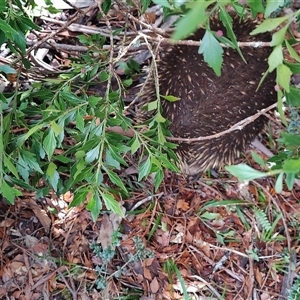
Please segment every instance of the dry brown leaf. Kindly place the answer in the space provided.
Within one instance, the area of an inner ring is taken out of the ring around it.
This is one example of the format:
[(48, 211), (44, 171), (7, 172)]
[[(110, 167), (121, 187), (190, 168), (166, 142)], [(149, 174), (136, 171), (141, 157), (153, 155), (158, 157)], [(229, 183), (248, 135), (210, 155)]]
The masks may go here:
[(42, 225), (43, 226), (45, 231), (48, 232), (49, 232), (51, 224), (51, 220), (48, 216), (45, 210), (41, 208), (41, 206), (36, 203), (32, 198), (27, 198), (26, 201), (29, 205)]
[(183, 200), (178, 200), (177, 202), (176, 209), (179, 210), (188, 211), (190, 207), (189, 208), (189, 203)]
[(267, 300), (272, 299), (271, 295), (266, 291), (262, 293), (260, 297), (261, 300)]
[(263, 276), (259, 269), (260, 268), (255, 268), (255, 278), (261, 288), (262, 285), (263, 279)]
[(159, 284), (157, 278), (154, 278), (150, 284), (151, 292), (155, 294), (158, 292), (159, 288)]
[(14, 224), (15, 220), (10, 218), (8, 218), (4, 219), (4, 220), (0, 222), (0, 227), (4, 227), (8, 228), (12, 226)]
[(105, 213), (102, 217), (102, 220), (98, 236), (97, 241), (99, 243), (100, 243), (103, 249), (107, 249), (107, 247), (111, 245), (111, 237), (114, 231), (113, 226), (108, 215), (106, 214)]
[(151, 281), (152, 280), (152, 276), (150, 270), (148, 268), (144, 267), (144, 276), (147, 280)]

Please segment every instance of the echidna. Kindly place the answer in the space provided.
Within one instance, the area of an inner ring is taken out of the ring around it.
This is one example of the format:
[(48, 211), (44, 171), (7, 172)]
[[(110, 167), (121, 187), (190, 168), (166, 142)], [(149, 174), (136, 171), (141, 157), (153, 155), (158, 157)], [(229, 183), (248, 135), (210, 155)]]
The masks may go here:
[[(163, 116), (171, 121), (170, 130), (174, 137), (189, 138), (195, 138), (213, 135), (226, 130), (238, 122), (255, 114), (260, 110), (267, 107), (276, 101), (274, 86), (275, 82), (275, 74), (269, 74), (257, 91), (258, 85), (264, 73), (268, 68), (267, 59), (272, 49), (268, 47), (255, 48), (251, 47), (245, 47), (241, 49), (247, 65), (233, 48), (224, 48), (222, 74), (219, 78), (203, 59), (202, 55), (198, 54), (198, 47), (183, 45), (175, 45), (166, 51), (162, 50), (162, 59), (158, 62), (159, 82), (159, 89), (160, 95), (171, 95), (181, 99), (173, 103), (163, 99), (162, 104)], [(201, 173), (208, 169), (232, 163), (256, 137), (262, 130), (266, 122), (266, 117), (262, 116), (240, 130), (236, 130), (216, 138), (189, 143), (185, 142), (178, 142), (177, 152), (181, 170), (188, 175), (193, 175)], [(262, 34), (250, 37), (250, 33), (256, 26), (256, 22), (250, 19), (242, 20), (236, 17), (233, 22), (233, 29), (238, 41), (242, 42), (261, 41), (270, 41), (271, 37), (269, 33)], [(143, 102), (157, 99), (153, 80), (147, 86), (147, 92), (143, 97)], [(222, 30), (225, 36), (226, 30), (221, 22), (215, 16), (210, 23), (210, 29), (215, 31)], [(189, 38), (198, 41), (203, 38), (205, 32), (204, 28), (199, 30)]]

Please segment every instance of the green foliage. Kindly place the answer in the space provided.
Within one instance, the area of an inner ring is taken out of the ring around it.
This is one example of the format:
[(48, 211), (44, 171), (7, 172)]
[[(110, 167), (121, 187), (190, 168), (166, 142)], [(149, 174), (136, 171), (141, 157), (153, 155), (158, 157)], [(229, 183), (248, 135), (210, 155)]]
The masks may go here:
[(106, 275), (107, 273), (108, 264), (111, 262), (116, 253), (116, 247), (119, 246), (119, 241), (121, 234), (117, 231), (112, 234), (112, 244), (105, 249), (102, 249), (101, 245), (95, 244), (91, 245), (91, 250), (92, 248), (94, 254), (102, 261), (101, 266), (96, 266), (96, 270), (98, 274), (98, 277), (96, 283), (97, 289), (102, 290), (106, 287), (108, 280), (113, 277), (118, 278), (122, 274), (126, 275), (128, 271), (127, 265), (134, 262), (139, 261), (143, 261), (148, 258), (154, 258), (154, 253), (146, 248), (142, 240), (137, 236), (133, 237), (133, 240), (135, 248), (135, 253), (128, 253), (129, 260), (122, 266), (117, 266), (117, 270), (112, 275), (108, 276)]
[(15, 0), (10, 1), (4, 0), (0, 0), (0, 46), (6, 42), (12, 52), (20, 54), (23, 56), (26, 54), (26, 41), (25, 36), (30, 30), (34, 29), (39, 30), (40, 28), (33, 22), (24, 9), (22, 2)]
[(164, 263), (163, 268), (164, 272), (166, 272), (168, 276), (169, 280), (170, 283), (173, 284), (173, 278), (172, 280), (173, 274), (174, 272), (177, 277), (179, 282), (182, 289), (183, 297), (184, 300), (188, 300), (190, 299), (186, 288), (185, 282), (175, 262), (170, 259), (169, 259)]
[(262, 241), (267, 242), (271, 242), (281, 240), (285, 239), (284, 238), (284, 237), (274, 232), (276, 227), (278, 223), (282, 218), (282, 214), (278, 214), (276, 218), (273, 222), (272, 225), (269, 221), (267, 216), (265, 212), (260, 209), (254, 208), (254, 213), (256, 217), (258, 222), (262, 228), (262, 232), (260, 238)]
[[(33, 82), (29, 90), (7, 94), (0, 94), (1, 105), (0, 110), (1, 129), (0, 134), (0, 193), (9, 203), (13, 203), (15, 198), (21, 195), (20, 188), (35, 191), (38, 197), (42, 197), (52, 189), (59, 195), (69, 191), (74, 191), (73, 207), (85, 202), (95, 221), (104, 207), (123, 216), (118, 200), (129, 196), (132, 189), (120, 174), (123, 168), (128, 166), (128, 157), (134, 155), (138, 160), (138, 181), (144, 180), (150, 174), (154, 174), (154, 190), (158, 188), (163, 179), (163, 169), (167, 168), (173, 171), (178, 171), (174, 151), (175, 145), (168, 142), (167, 120), (162, 117), (160, 109), (160, 98), (148, 104), (148, 109), (158, 111), (146, 125), (135, 125), (124, 104), (121, 92), (132, 84), (134, 75), (139, 74), (139, 66), (132, 58), (125, 61), (110, 60), (110, 53), (102, 48), (107, 43), (106, 38), (98, 35), (85, 36), (81, 35), (78, 40), (91, 49), (79, 58), (73, 58), (68, 72), (55, 78), (46, 78), (41, 82)], [(287, 4), (281, 2), (271, 5), (262, 1), (249, 1), (249, 7), (233, 1), (212, 1), (159, 1), (164, 8), (165, 16), (172, 14), (182, 14), (173, 37), (176, 39), (184, 37), (197, 28), (200, 23), (206, 25), (207, 31), (199, 49), (205, 59), (219, 76), (221, 71), (223, 49), (219, 46), (220, 42), (240, 51), (231, 24), (232, 20), (225, 7), (230, 2), (239, 16), (243, 17), (248, 9), (254, 16), (257, 11), (269, 14)], [(282, 51), (284, 46), (295, 60), (300, 63), (300, 59), (292, 47), (295, 41), (285, 39), (285, 34), (293, 16), (297, 16), (297, 12), (287, 16), (265, 20), (253, 33), (271, 31), (286, 22), (282, 28), (275, 34), (272, 40), (273, 51), (269, 59), (269, 72), (277, 69), (277, 84), (286, 93), (289, 104), (298, 105), (299, 91), (289, 86), (291, 74), (300, 71), (300, 66), (283, 61)], [(238, 176), (248, 180), (271, 175), (277, 176), (276, 190), (281, 191), (283, 181), (291, 188), (300, 169), (298, 154), (298, 132), (283, 133), (281, 141), (286, 147), (286, 151), (271, 159), (272, 167), (268, 172), (259, 172), (245, 166), (228, 169)], [(32, 21), (19, 1), (0, 1), (0, 44), (7, 43), (14, 53), (20, 57), (27, 67), (25, 35), (32, 29), (39, 29)], [(208, 15), (220, 11), (220, 17), (227, 30), (227, 39), (210, 30)], [(101, 84), (105, 91), (102, 95), (91, 95), (86, 92), (91, 86)], [(17, 73), (13, 67), (0, 67), (2, 73)], [(140, 2), (139, 12), (143, 11), (150, 5), (148, 0)], [(105, 14), (111, 7), (111, 1), (104, 1), (102, 7)], [(125, 75), (121, 78), (113, 72), (116, 68), (124, 70)], [(116, 35), (124, 29), (119, 27), (112, 33)], [(22, 127), (21, 133), (10, 129)], [(284, 121), (282, 105), (278, 106)], [(176, 98), (169, 97), (168, 101), (177, 101)], [(111, 85), (114, 78), (118, 87)], [(117, 127), (121, 130), (115, 131), (110, 129)]]
[[(120, 175), (122, 167), (128, 166), (126, 156), (138, 154), (138, 180), (142, 180), (152, 173), (154, 174), (154, 189), (158, 188), (163, 178), (163, 167), (176, 171), (175, 156), (172, 150), (173, 146), (167, 142), (165, 136), (169, 134), (164, 125), (157, 118), (152, 121), (151, 130), (143, 132), (136, 128), (132, 119), (125, 115), (121, 92), (124, 87), (131, 83), (131, 76), (138, 71), (136, 63), (130, 59), (126, 66), (126, 77), (122, 80), (117, 77), (118, 87), (113, 89), (111, 83), (113, 76), (109, 68), (108, 54), (102, 48), (106, 39), (99, 36), (93, 35), (89, 40), (80, 35), (80, 40), (91, 46), (97, 43), (99, 48), (95, 48), (82, 56), (82, 61), (74, 60), (70, 71), (54, 79), (45, 79), (40, 83), (33, 83), (29, 90), (22, 92), (17, 91), (13, 94), (1, 95), (1, 100), (7, 110), (2, 110), (1, 115), (3, 127), (0, 138), (3, 161), (0, 180), (2, 188), (0, 192), (10, 203), (14, 202), (15, 197), (21, 195), (14, 185), (34, 191), (40, 196), (44, 196), (45, 186), (39, 186), (40, 178), (58, 194), (62, 194), (70, 190), (74, 191), (74, 198), (70, 206), (76, 206), (85, 202), (95, 221), (104, 206), (109, 210), (113, 211), (122, 216), (124, 216), (117, 199), (129, 197), (130, 189)], [(92, 95), (87, 95), (85, 91), (92, 85), (101, 85), (108, 88), (104, 96)], [(9, 129), (15, 127), (24, 128), (23, 134), (15, 133)], [(108, 129), (118, 127), (122, 133)]]
[(300, 298), (300, 275), (299, 273), (291, 289), (291, 292), (289, 296), (288, 295), (288, 300), (299, 300)]

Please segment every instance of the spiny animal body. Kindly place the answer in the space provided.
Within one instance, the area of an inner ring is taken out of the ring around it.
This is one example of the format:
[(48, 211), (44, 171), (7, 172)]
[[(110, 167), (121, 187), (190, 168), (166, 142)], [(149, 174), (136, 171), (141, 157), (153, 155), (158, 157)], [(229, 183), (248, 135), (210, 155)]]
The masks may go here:
[[(275, 74), (269, 74), (256, 92), (258, 85), (264, 73), (268, 68), (267, 59), (272, 49), (268, 47), (259, 48), (245, 47), (241, 49), (247, 65), (236, 51), (230, 48), (224, 48), (222, 74), (219, 78), (210, 67), (204, 61), (202, 55), (198, 54), (198, 46), (176, 45), (167, 50), (158, 64), (159, 80), (159, 90), (161, 95), (171, 95), (181, 99), (175, 102), (163, 100), (162, 104), (163, 116), (171, 121), (170, 130), (174, 137), (193, 138), (208, 136), (222, 132), (228, 129), (238, 122), (255, 114), (260, 110), (267, 107), (276, 101), (274, 86), (275, 82)], [(266, 122), (266, 118), (262, 116), (240, 130), (236, 130), (216, 138), (189, 143), (185, 142), (178, 142), (177, 152), (181, 169), (186, 175), (193, 175), (201, 173), (210, 168), (233, 163), (234, 159), (238, 157), (262, 130)], [(239, 42), (261, 41), (271, 41), (270, 34), (262, 34), (255, 36), (250, 36), (250, 32), (256, 27), (255, 21), (248, 19), (242, 21), (235, 17), (233, 24), (233, 29)], [(156, 97), (154, 81), (151, 81), (147, 88), (147, 93), (144, 97), (144, 101), (154, 101)], [(216, 31), (221, 30), (226, 35), (226, 30), (219, 19), (213, 18), (210, 24), (210, 29)], [(205, 29), (199, 29), (190, 39), (198, 41), (204, 37)]]

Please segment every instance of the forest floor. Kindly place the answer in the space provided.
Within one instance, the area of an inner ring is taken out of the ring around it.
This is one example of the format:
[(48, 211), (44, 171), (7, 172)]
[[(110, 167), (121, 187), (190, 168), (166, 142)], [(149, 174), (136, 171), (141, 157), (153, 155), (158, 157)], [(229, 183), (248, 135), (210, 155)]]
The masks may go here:
[[(191, 184), (187, 183), (184, 176), (165, 171), (164, 180), (157, 192), (153, 192), (152, 178), (142, 182), (136, 182), (135, 174), (122, 177), (135, 188), (129, 199), (120, 199), (121, 205), (126, 208), (125, 219), (104, 209), (97, 221), (93, 222), (90, 214), (83, 205), (73, 208), (67, 208), (73, 197), (72, 191), (58, 197), (54, 194), (36, 200), (35, 194), (23, 192), (23, 196), (17, 199), (13, 206), (0, 201), (0, 299), (135, 299), (149, 300), (154, 299), (237, 299), (286, 299), (294, 279), (300, 268), (299, 262), (300, 248), (299, 242), (300, 230), (300, 190), (298, 186), (289, 192), (285, 187), (279, 195), (275, 193), (275, 178), (265, 178), (242, 184), (233, 177), (221, 170), (217, 179), (208, 174)], [(58, 44), (81, 33), (79, 26), (71, 30), (67, 27), (55, 37)], [(58, 22), (57, 17), (38, 18), (49, 32), (56, 30)], [(254, 162), (249, 151), (237, 163), (244, 162), (259, 170), (259, 165)], [(95, 12), (91, 12), (85, 20), (85, 30), (95, 28), (90, 23), (95, 17)], [(111, 17), (121, 22), (122, 18), (117, 13)]]

